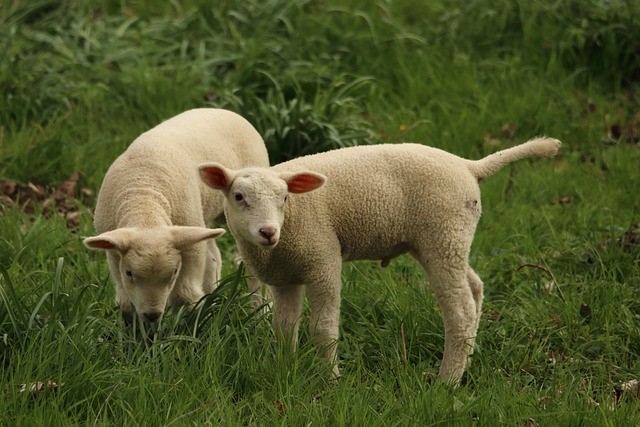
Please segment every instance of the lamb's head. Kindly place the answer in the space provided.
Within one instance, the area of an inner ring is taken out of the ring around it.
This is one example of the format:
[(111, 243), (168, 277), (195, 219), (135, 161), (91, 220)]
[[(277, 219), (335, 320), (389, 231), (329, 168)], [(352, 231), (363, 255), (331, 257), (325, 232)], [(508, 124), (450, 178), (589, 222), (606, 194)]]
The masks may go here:
[[(111, 273), (126, 295), (124, 299), (132, 303), (141, 319), (152, 322), (157, 321), (163, 313), (182, 267), (182, 257), (181, 252), (202, 241), (218, 237), (224, 233), (224, 229), (210, 229), (202, 227), (170, 226), (149, 228), (121, 228), (84, 239), (84, 244), (91, 249), (110, 251), (117, 265), (110, 264)], [(121, 305), (124, 318), (131, 317), (130, 307)]]
[(326, 182), (326, 176), (310, 171), (292, 172), (277, 172), (268, 168), (248, 168), (237, 170), (231, 170), (214, 163), (200, 165), (200, 175), (203, 181), (212, 188), (223, 191), (225, 195), (225, 212), (227, 222), (235, 237), (266, 249), (274, 248), (279, 241), (281, 228), (284, 222), (285, 209), (289, 193), (305, 193), (321, 187)]

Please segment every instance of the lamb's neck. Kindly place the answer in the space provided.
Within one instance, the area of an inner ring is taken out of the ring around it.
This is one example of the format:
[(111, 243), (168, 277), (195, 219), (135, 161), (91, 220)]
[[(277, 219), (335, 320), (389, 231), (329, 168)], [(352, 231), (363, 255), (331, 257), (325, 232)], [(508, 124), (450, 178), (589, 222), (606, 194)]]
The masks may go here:
[(116, 220), (118, 228), (129, 227), (149, 228), (152, 227), (172, 225), (171, 216), (171, 205), (167, 198), (158, 191), (148, 188), (133, 188), (124, 191), (119, 194), (117, 198), (116, 204), (118, 208), (116, 212)]

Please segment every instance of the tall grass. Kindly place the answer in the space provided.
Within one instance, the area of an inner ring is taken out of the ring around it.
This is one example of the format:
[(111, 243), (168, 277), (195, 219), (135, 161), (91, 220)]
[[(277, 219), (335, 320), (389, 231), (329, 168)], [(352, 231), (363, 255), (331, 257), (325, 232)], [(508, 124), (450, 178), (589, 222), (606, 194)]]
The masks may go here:
[(521, 162), (482, 183), (484, 209), (470, 261), (486, 283), (484, 310), (475, 352), (461, 388), (453, 390), (435, 380), (443, 350), (443, 325), (425, 275), (410, 258), (398, 258), (386, 269), (371, 261), (345, 264), (339, 356), (344, 377), (335, 385), (324, 380), (327, 367), (316, 359), (304, 317), (299, 351), (293, 356), (274, 342), (267, 313), (250, 309), (243, 270), (234, 264), (234, 243), (228, 234), (219, 241), (225, 260), (222, 284), (193, 311), (169, 312), (158, 325), (125, 327), (113, 302), (114, 293), (103, 256), (85, 251), (80, 238), (92, 234), (90, 199), (77, 229), (68, 230), (64, 220), (43, 207), (24, 211), (0, 194), (0, 425), (174, 425), (199, 424), (250, 425), (468, 425), (634, 425), (640, 422), (640, 400), (631, 393), (620, 393), (621, 384), (638, 378), (640, 351), (639, 151), (638, 5), (631, 1), (360, 1), (251, 0), (246, 2), (171, 1), (0, 1), (0, 179), (57, 185), (77, 170), (84, 174), (80, 185), (95, 193), (108, 166), (140, 132), (185, 109), (207, 106), (229, 108), (246, 116), (265, 138), (272, 162), (347, 145), (407, 141), (423, 142), (473, 159), (543, 133), (564, 141), (560, 158)]

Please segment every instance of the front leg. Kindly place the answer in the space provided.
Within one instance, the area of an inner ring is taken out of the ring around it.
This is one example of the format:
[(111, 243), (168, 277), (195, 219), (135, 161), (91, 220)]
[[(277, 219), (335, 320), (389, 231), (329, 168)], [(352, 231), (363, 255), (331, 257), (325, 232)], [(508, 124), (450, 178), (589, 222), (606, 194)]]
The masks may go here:
[(106, 255), (109, 269), (114, 282), (116, 295), (115, 300), (120, 309), (122, 318), (127, 326), (133, 323), (133, 305), (126, 290), (121, 281), (118, 256), (108, 251)]
[(251, 299), (252, 305), (255, 309), (261, 309), (261, 313), (265, 313), (268, 309), (272, 308), (273, 304), (268, 287), (263, 285), (261, 281), (257, 277), (253, 275), (248, 275), (247, 280), (248, 291), (251, 295)]
[(331, 379), (336, 379), (340, 376), (337, 358), (337, 344), (339, 336), (339, 327), (341, 292), (341, 263), (337, 267), (326, 270), (307, 286), (309, 300), (311, 308), (310, 331), (318, 356), (327, 361), (332, 367)]
[[(273, 301), (270, 294), (269, 287), (265, 284), (263, 284), (255, 273), (247, 263), (244, 263), (244, 267), (246, 271), (247, 275), (246, 279), (248, 292), (251, 296), (251, 303), (254, 309), (258, 310), (259, 309), (264, 315), (268, 310), (273, 308)], [(235, 254), (234, 259), (236, 266), (240, 266), (244, 262), (242, 258), (239, 254)]]
[(205, 272), (203, 280), (203, 291), (206, 293), (211, 293), (216, 288), (221, 277), (222, 265), (222, 259), (220, 251), (214, 239), (207, 241), (207, 248)]
[(272, 323), (275, 335), (278, 342), (286, 342), (290, 347), (293, 353), (297, 347), (299, 323), (301, 315), (304, 289), (303, 286), (297, 285), (291, 286), (271, 286), (270, 290), (273, 297), (273, 314)]
[(201, 242), (190, 247), (182, 251), (182, 265), (172, 291), (169, 297), (169, 302), (172, 306), (177, 307), (183, 305), (192, 305), (198, 302), (204, 295), (203, 285), (205, 279), (206, 259), (208, 250), (206, 246), (207, 242)]

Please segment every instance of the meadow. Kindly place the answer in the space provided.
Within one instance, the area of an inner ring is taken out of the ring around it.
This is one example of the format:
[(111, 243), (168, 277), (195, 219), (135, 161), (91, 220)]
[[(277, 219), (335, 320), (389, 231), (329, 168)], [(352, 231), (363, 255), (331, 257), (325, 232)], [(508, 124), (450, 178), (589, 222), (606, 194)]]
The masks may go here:
[[(640, 391), (625, 388), (640, 377), (640, 23), (639, 1), (413, 0), (258, 0), (236, 1), (174, 0), (163, 3), (149, 0), (0, 0), (0, 426), (56, 425), (410, 425), (619, 426), (640, 424)], [(443, 347), (443, 324), (425, 275), (410, 257), (397, 258), (385, 269), (372, 260), (345, 264), (339, 356), (343, 376), (336, 385), (325, 379), (326, 367), (316, 359), (307, 330), (308, 310), (304, 313), (299, 351), (293, 356), (275, 343), (267, 314), (252, 311), (242, 266), (234, 264), (234, 242), (229, 233), (217, 240), (225, 259), (222, 284), (194, 311), (169, 312), (159, 324), (124, 327), (103, 254), (86, 251), (81, 239), (94, 234), (91, 213), (102, 178), (112, 161), (142, 132), (185, 109), (210, 106), (230, 109), (243, 115), (263, 134), (273, 164), (300, 155), (348, 145), (411, 141), (438, 147), (467, 158), (478, 158), (544, 133), (564, 142), (559, 158), (520, 161), (481, 183), (484, 210), (471, 254), (471, 264), (485, 283), (484, 312), (471, 365), (457, 390), (436, 380)]]

